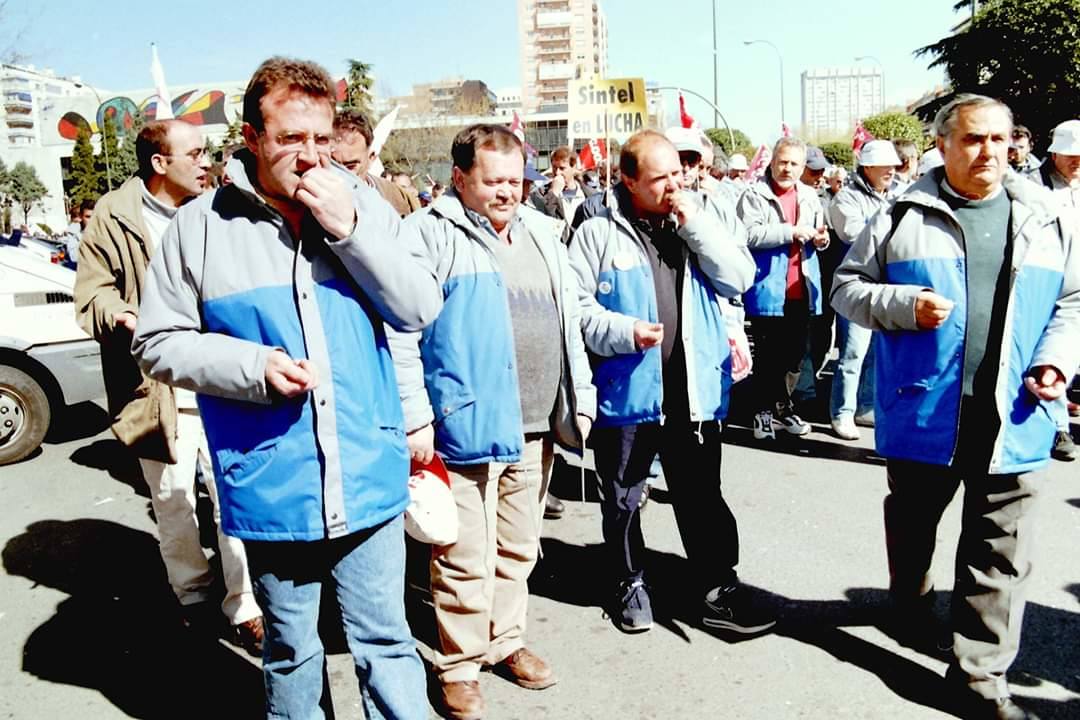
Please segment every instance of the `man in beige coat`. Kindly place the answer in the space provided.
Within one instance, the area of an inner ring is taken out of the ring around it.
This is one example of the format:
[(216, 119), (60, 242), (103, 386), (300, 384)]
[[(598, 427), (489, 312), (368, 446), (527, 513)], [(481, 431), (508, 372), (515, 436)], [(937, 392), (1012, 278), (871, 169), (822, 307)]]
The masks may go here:
[[(169, 120), (149, 122), (136, 139), (137, 175), (101, 198), (81, 239), (75, 292), (78, 323), (101, 344), (102, 366), (113, 433), (138, 456), (158, 524), (161, 555), (187, 624), (210, 618), (207, 604), (213, 576), (200, 542), (196, 512), (195, 471), (198, 463), (218, 514), (213, 473), (194, 394), (156, 382), (141, 373), (130, 351), (147, 266), (158, 242), (179, 206), (204, 191), (210, 163), (200, 131), (188, 122)], [(253, 654), (261, 649), (263, 631), (261, 615), (254, 598), (242, 542), (218, 532), (219, 548), (226, 588), (222, 609), (238, 642)]]

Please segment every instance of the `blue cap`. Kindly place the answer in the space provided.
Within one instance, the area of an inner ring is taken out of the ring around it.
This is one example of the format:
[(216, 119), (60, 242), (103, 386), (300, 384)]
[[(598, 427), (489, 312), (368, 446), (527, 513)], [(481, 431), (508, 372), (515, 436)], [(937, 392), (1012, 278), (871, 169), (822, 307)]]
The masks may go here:
[(532, 163), (526, 163), (524, 171), (524, 180), (532, 182), (545, 182), (549, 179), (538, 172)]

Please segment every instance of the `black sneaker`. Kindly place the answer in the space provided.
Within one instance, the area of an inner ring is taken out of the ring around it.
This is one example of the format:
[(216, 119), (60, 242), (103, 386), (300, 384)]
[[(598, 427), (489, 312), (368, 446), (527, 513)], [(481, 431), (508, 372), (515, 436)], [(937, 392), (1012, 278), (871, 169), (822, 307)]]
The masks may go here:
[(776, 625), (776, 617), (767, 611), (754, 605), (742, 585), (732, 586), (715, 588), (706, 594), (704, 602), (703, 624), (707, 627), (745, 635), (754, 635), (768, 631)]
[(773, 422), (774, 427), (778, 427), (795, 436), (803, 436), (811, 432), (812, 427), (796, 414), (793, 406), (789, 403), (783, 403), (777, 402)]
[(1068, 431), (1059, 430), (1056, 434), (1055, 441), (1051, 454), (1053, 458), (1061, 461), (1070, 462), (1076, 459), (1080, 451)]
[(615, 610), (612, 619), (618, 628), (627, 633), (640, 633), (650, 630), (653, 625), (653, 618), (650, 599), (642, 577), (635, 577), (624, 581), (619, 584)]

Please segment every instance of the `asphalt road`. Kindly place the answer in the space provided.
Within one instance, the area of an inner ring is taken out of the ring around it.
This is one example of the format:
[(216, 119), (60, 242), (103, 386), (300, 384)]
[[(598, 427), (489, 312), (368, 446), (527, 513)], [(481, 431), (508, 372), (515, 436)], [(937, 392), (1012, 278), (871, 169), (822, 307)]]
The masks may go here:
[[(554, 491), (569, 501), (567, 515), (544, 525), (543, 558), (532, 578), (529, 645), (552, 663), (561, 681), (548, 691), (524, 691), (488, 673), (480, 678), (492, 718), (907, 718), (953, 718), (943, 678), (945, 662), (901, 646), (887, 631), (885, 553), (880, 517), (885, 484), (883, 461), (873, 454), (868, 431), (860, 443), (840, 443), (820, 426), (809, 436), (759, 447), (744, 428), (728, 428), (723, 483), (741, 528), (741, 578), (785, 618), (778, 633), (733, 644), (700, 629), (671, 509), (659, 491), (643, 515), (658, 625), (642, 636), (623, 636), (601, 612), (611, 590), (602, 581), (599, 512), (594, 489), (581, 503), (578, 469), (560, 464)], [(257, 662), (226, 642), (182, 632), (157, 553), (155, 528), (137, 466), (103, 428), (103, 412), (85, 404), (39, 454), (17, 465), (0, 468), (0, 539), (3, 563), (0, 587), (0, 718), (191, 718), (260, 718), (261, 674)], [(1080, 464), (1054, 463), (1045, 475), (1039, 510), (1038, 545), (1021, 652), (1010, 675), (1013, 692), (1045, 718), (1080, 718), (1080, 525)], [(361, 717), (351, 662), (339, 635), (327, 630), (330, 678), (338, 718)], [(942, 607), (947, 603), (959, 522), (957, 501), (940, 526), (937, 566)], [(409, 595), (410, 618), (426, 659), (435, 636), (431, 611), (422, 593)]]

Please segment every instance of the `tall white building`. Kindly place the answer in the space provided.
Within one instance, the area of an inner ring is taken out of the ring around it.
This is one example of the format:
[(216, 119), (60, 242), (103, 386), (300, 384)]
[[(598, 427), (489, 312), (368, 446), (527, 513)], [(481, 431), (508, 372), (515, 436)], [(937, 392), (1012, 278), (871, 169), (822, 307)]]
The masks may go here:
[(824, 133), (842, 133), (852, 130), (859, 121), (884, 110), (883, 77), (880, 67), (868, 67), (856, 66), (851, 67), (815, 68), (802, 72), (802, 116), (803, 132), (811, 138)]
[[(70, 145), (62, 149), (49, 141), (52, 135), (49, 120), (58, 107), (77, 109), (91, 116), (98, 104), (95, 98), (95, 90), (83, 84), (78, 76), (68, 77), (57, 76), (51, 69), (38, 69), (32, 65), (21, 66), (2, 64), (0, 70), (0, 158), (10, 171), (18, 162), (24, 162), (34, 168), (40, 180), (50, 192), (31, 212), (28, 219), (30, 223), (46, 222), (55, 230), (67, 225), (62, 184), (63, 180), (60, 158), (71, 155)], [(12, 208), (12, 221), (17, 224), (23, 224), (22, 209)]]
[(607, 75), (607, 28), (605, 16), (597, 0), (518, 0), (518, 25), (520, 53), (522, 107), (525, 113), (565, 111), (568, 101), (569, 82), (573, 79)]

